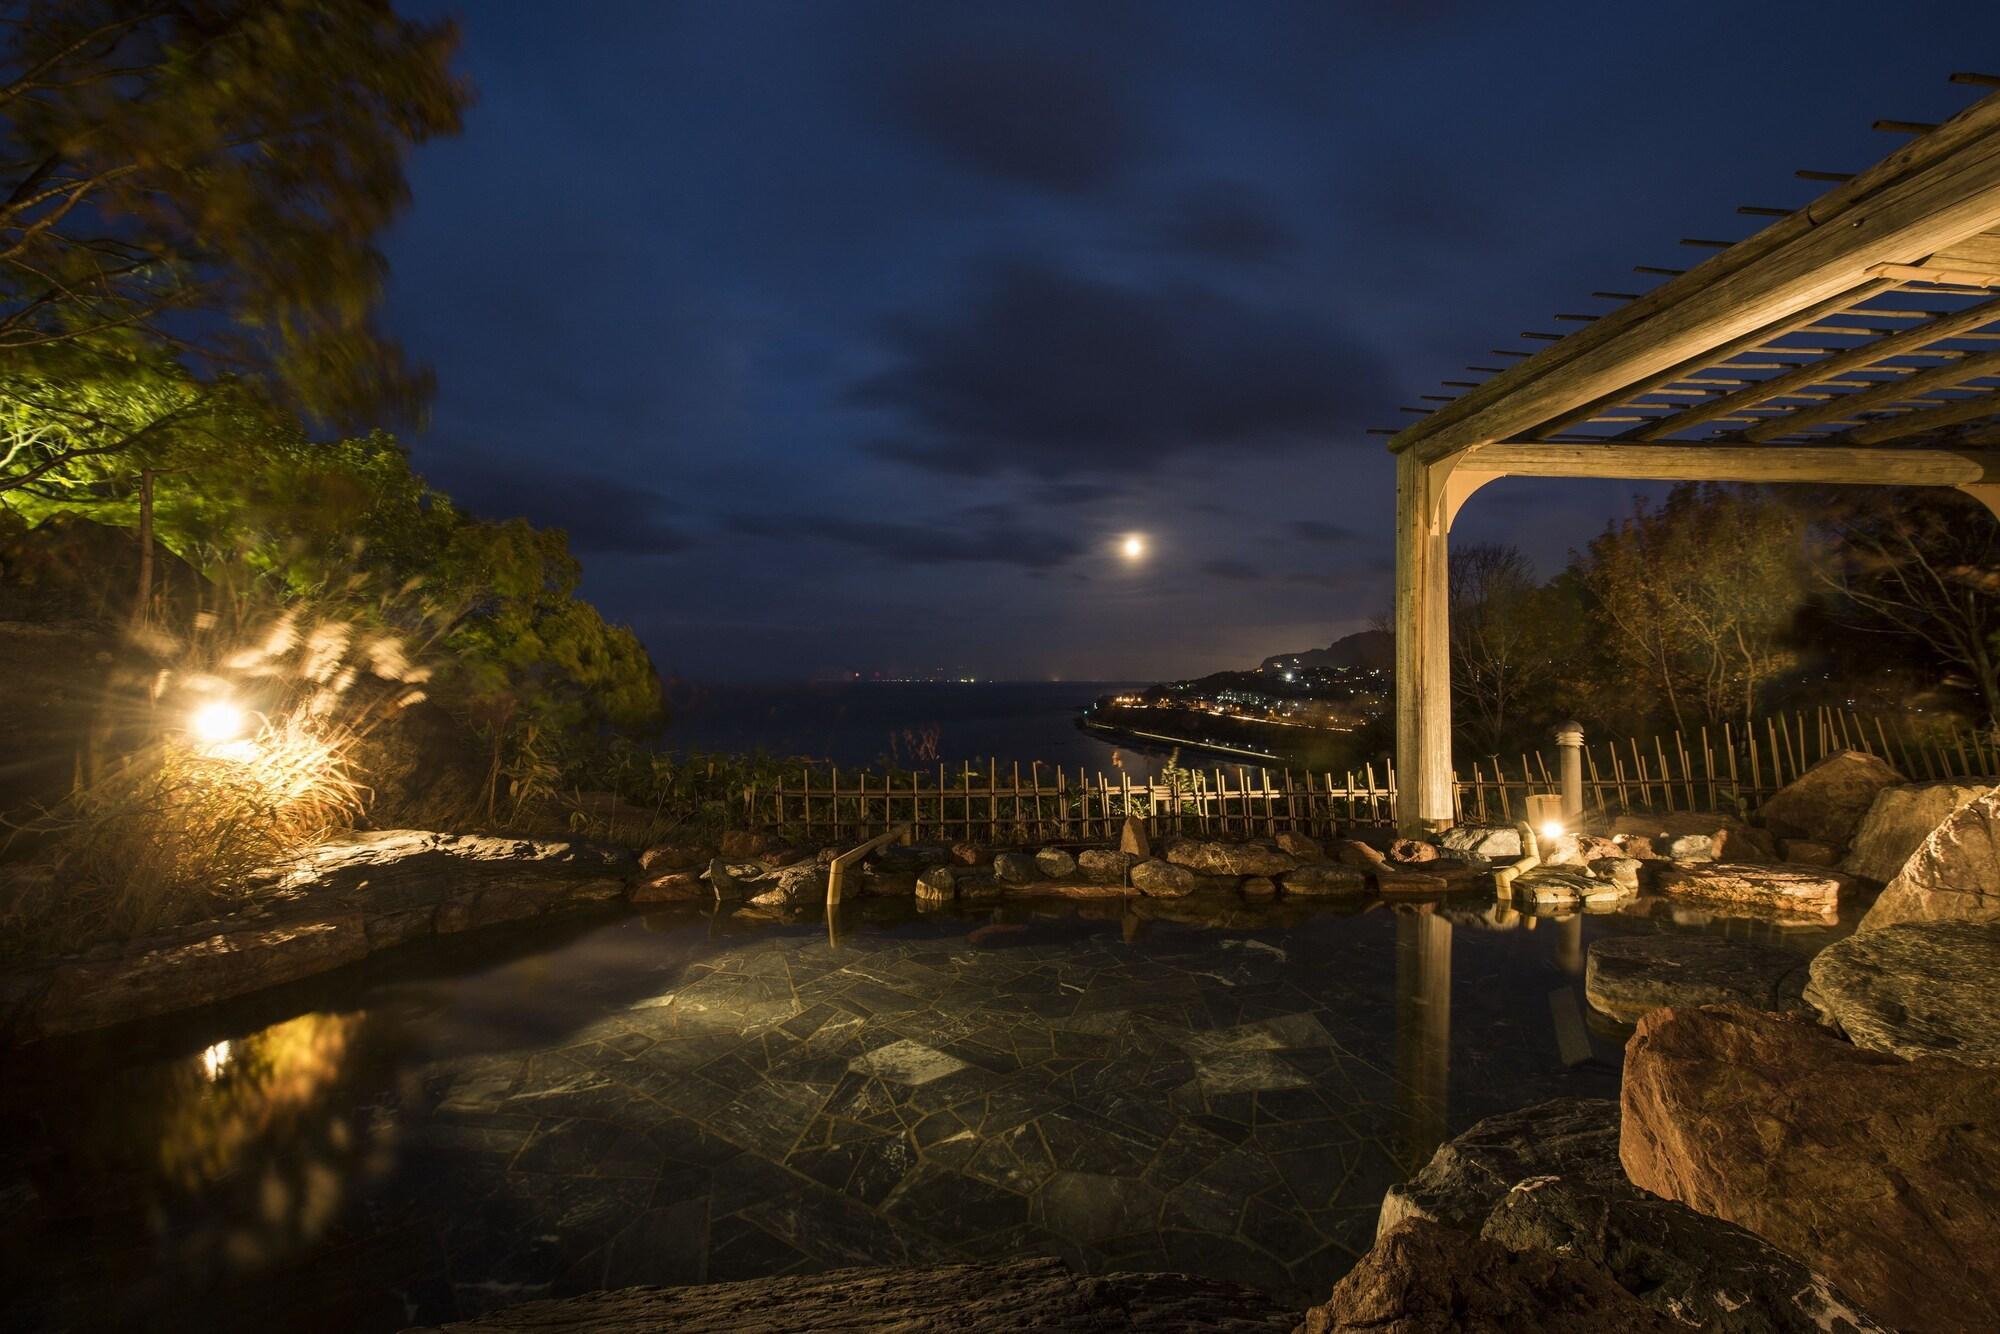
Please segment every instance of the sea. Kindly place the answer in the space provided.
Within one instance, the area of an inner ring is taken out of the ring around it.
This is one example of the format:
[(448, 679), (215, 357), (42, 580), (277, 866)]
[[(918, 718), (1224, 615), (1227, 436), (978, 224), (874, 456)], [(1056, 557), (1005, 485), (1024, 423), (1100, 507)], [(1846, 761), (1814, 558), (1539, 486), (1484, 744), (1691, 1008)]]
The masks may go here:
[(807, 757), (845, 767), (877, 766), (886, 761), (908, 769), (986, 761), (1055, 764), (1074, 771), (1114, 773), (1122, 769), (1138, 779), (1167, 763), (1172, 747), (1139, 745), (1082, 729), (1077, 721), (1082, 709), (1101, 695), (1142, 687), (1145, 683), (1113, 681), (1017, 682), (855, 682), (772, 684), (719, 684), (676, 681), (667, 686), (672, 718), (663, 741), (673, 751), (765, 752), (780, 757)]

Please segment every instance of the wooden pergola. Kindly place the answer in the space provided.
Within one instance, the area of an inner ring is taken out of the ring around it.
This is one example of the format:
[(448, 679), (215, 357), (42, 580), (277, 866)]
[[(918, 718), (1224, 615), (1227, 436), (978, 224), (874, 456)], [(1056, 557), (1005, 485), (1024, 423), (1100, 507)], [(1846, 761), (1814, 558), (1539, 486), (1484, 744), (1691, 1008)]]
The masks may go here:
[[(1507, 476), (1948, 486), (1967, 491), (2000, 515), (2000, 258), (2000, 93), (1994, 93), (1942, 124), (1876, 123), (1917, 137), (1859, 175), (1799, 172), (1834, 185), (1802, 209), (1741, 209), (1776, 221), (1742, 242), (1686, 241), (1719, 252), (1690, 270), (1640, 268), (1667, 279), (1647, 294), (1596, 292), (1621, 304), (1605, 313), (1561, 315), (1576, 331), (1523, 335), (1548, 344), (1508, 367), (1473, 367), (1491, 380), (1446, 382), (1466, 392), (1427, 409), (1389, 442), (1397, 461), (1397, 781), (1400, 818), (1407, 827), (1443, 827), (1453, 818), (1447, 538), (1459, 507), (1485, 484)], [(2000, 88), (2000, 76), (1956, 75), (1953, 81)]]

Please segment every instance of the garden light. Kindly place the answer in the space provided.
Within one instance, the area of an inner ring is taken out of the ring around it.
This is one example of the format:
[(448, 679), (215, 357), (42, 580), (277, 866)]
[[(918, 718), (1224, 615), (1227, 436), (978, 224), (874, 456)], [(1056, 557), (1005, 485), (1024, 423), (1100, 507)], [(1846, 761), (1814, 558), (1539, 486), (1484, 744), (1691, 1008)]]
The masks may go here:
[(217, 699), (206, 702), (196, 708), (190, 718), (190, 730), (197, 739), (207, 744), (220, 744), (240, 737), (246, 727), (247, 715), (242, 708), (226, 700)]

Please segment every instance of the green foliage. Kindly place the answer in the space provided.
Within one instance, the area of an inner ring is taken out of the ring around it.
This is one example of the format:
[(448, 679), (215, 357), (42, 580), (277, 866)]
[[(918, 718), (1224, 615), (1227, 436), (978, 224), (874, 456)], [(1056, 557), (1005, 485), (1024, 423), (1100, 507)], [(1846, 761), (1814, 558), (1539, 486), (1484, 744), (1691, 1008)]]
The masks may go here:
[(456, 129), (469, 92), (448, 67), (457, 36), (452, 24), (405, 21), (380, 0), (7, 0), (0, 7), (9, 38), (0, 67), (0, 347), (11, 369), (82, 383), (104, 377), (79, 365), (98, 357), (166, 351), (202, 384), (239, 375), (315, 414), (341, 419), (419, 399), (427, 382), (371, 324), (386, 267), (372, 240), (408, 200), (402, 164), (411, 145)]

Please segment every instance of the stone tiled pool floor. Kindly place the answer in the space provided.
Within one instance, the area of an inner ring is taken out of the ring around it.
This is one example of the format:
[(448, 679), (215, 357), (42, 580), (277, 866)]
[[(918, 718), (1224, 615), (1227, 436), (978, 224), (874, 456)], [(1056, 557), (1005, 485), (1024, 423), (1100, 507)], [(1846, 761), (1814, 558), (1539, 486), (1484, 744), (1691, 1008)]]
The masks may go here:
[[(1443, 917), (1422, 927), (1447, 942), (1442, 959), (1410, 948), (1413, 912), (1382, 910), (1249, 932), (1078, 918), (1060, 908), (1012, 922), (930, 920), (854, 930), (835, 945), (802, 927), (723, 933), (693, 913), (612, 923), (568, 946), (459, 978), (380, 986), (367, 992), (347, 1075), (267, 1145), (290, 1216), (301, 1210), (297, 1159), (337, 1159), (330, 1219), (286, 1253), (232, 1262), (230, 1247), (273, 1203), (248, 1157), (176, 1207), (226, 1215), (202, 1262), (147, 1260), (137, 1285), (186, 1284), (190, 1326), (254, 1325), (292, 1308), (293, 1324), (384, 1328), (463, 1315), (530, 1297), (633, 1284), (682, 1284), (856, 1265), (1054, 1254), (1085, 1270), (1184, 1270), (1250, 1282), (1304, 1304), (1320, 1297), (1370, 1243), (1382, 1192), (1444, 1134), (1489, 1111), (1560, 1093), (1615, 1090), (1615, 1064), (1563, 1065), (1550, 1034), (1546, 993), (1568, 980), (1551, 962), (1553, 935), (1459, 929), (1456, 962)], [(1455, 975), (1461, 1020), (1449, 1025)]]

